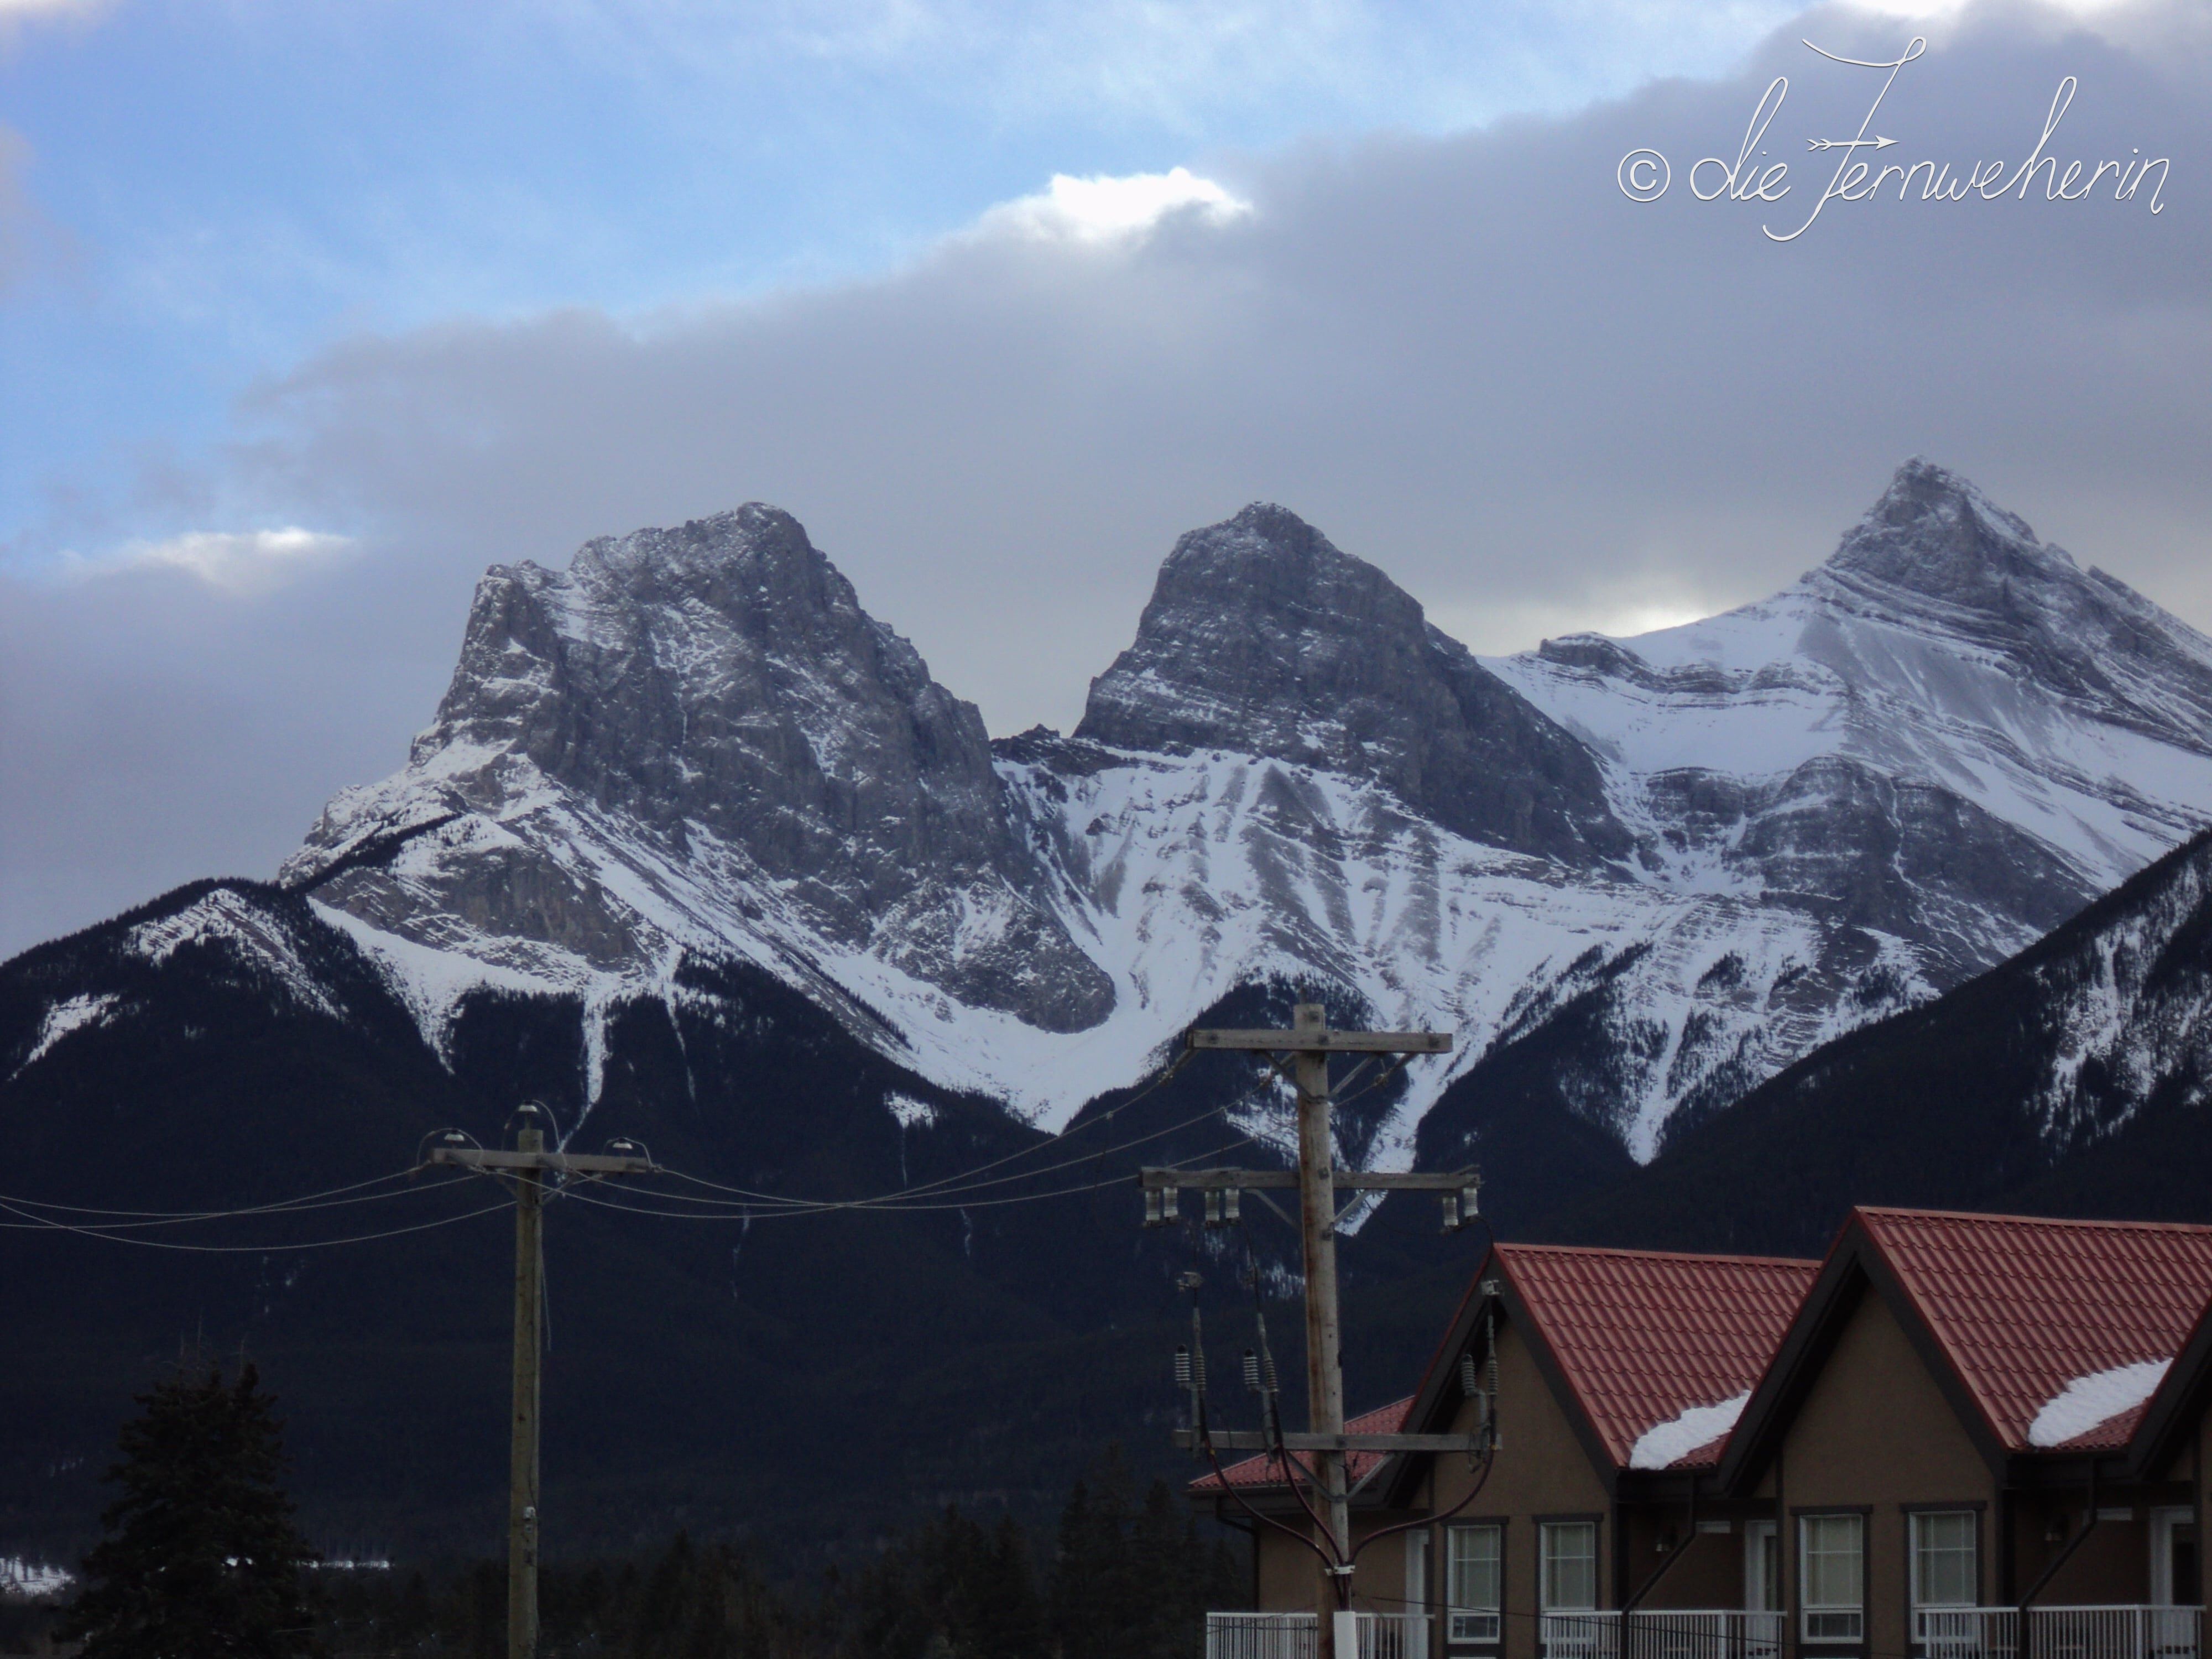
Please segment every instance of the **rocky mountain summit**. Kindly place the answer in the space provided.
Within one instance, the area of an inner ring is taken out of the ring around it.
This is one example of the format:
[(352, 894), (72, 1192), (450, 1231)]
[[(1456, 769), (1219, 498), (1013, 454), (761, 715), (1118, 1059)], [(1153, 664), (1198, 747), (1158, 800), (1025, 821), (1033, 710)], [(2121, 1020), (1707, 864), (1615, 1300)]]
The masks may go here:
[[(1923, 1001), (2012, 954), (2212, 818), (2212, 642), (2052, 546), (1953, 473), (1909, 462), (1828, 561), (1771, 600), (1632, 641), (1575, 635), (1511, 659), (1476, 659), (1387, 576), (1279, 507), (1259, 504), (1176, 544), (1127, 649), (1096, 680), (1079, 728), (988, 743), (977, 712), (940, 685), (787, 514), (763, 506), (586, 545), (568, 571), (498, 568), (479, 586), (453, 688), (400, 775), (335, 799), (282, 878), (380, 966), (440, 1054), (471, 998), (547, 999), (577, 1011), (582, 1110), (597, 1097), (627, 1009), (704, 1006), (723, 963), (773, 975), (899, 1066), (1054, 1128), (1098, 1093), (1139, 1079), (1199, 1013), (1252, 986), (1308, 987), (1376, 1024), (1451, 1025), (1461, 1040), (1450, 1065), (1419, 1068), (1346, 1153), (1386, 1162), (1480, 1155), (1491, 1096), (1581, 1122), (1645, 1158), (1679, 1114), (1710, 1115), (1833, 1036)], [(1422, 1121), (1449, 1091), (1449, 1122)]]
[(1224, 750), (1377, 782), (1426, 819), (1469, 840), (1587, 867), (1626, 855), (1631, 841), (1609, 809), (1599, 770), (1585, 748), (1480, 665), (1466, 647), (1428, 623), (1419, 603), (1373, 566), (1340, 551), (1323, 535), (1280, 507), (1255, 503), (1224, 523), (1182, 536), (1164, 564), (1133, 644), (1093, 684), (1076, 737), (1120, 749), (1172, 753)]
[[(1043, 873), (1014, 833), (979, 711), (936, 683), (910, 643), (861, 610), (852, 588), (787, 514), (755, 504), (701, 521), (587, 543), (567, 571), (496, 567), (479, 583), (451, 689), (399, 778), (336, 799), (282, 877), (347, 914), (405, 940), (565, 981), (576, 965), (617, 975), (744, 925), (770, 902), (809, 939), (916, 969), (965, 1006), (1003, 1011), (1048, 1032), (1094, 1025), (1112, 1006), (1113, 987), (1036, 896)], [(402, 857), (345, 869), (354, 850), (413, 823), (430, 826)]]
[(1707, 620), (1626, 641), (1575, 635), (1492, 666), (1600, 756), (1617, 811), (1636, 830), (1644, 878), (1678, 890), (1756, 891), (1916, 944), (1936, 984), (1948, 984), (2025, 945), (2211, 819), (2212, 643), (2101, 571), (2086, 571), (1957, 475), (1920, 459), (1907, 463), (1828, 561), (1778, 596)]

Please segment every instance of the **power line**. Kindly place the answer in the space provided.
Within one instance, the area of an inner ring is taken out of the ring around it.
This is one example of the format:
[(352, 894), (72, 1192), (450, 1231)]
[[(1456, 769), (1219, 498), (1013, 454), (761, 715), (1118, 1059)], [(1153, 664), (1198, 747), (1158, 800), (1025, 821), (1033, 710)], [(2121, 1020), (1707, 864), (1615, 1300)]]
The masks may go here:
[(60, 1231), (140, 1247), (192, 1253), (265, 1254), (327, 1248), (374, 1241), (445, 1226), (511, 1208), (511, 1202), (506, 1200), (460, 1214), (398, 1228), (338, 1238), (290, 1243), (228, 1245), (198, 1244), (120, 1236), (114, 1232), (41, 1217), (14, 1207), (5, 1200), (0, 1200), (0, 1210), (19, 1216), (22, 1221), (40, 1230)]
[(340, 1187), (258, 1206), (223, 1211), (149, 1211), (75, 1206), (39, 1200), (0, 1196), (0, 1200), (33, 1209), (58, 1211), (66, 1213), (185, 1220), (222, 1218), (307, 1206), (314, 1200), (331, 1199), (407, 1177), (417, 1172), (413, 1167)]
[[(374, 1193), (356, 1193), (355, 1196), (319, 1200), (307, 1198), (234, 1210), (183, 1212), (85, 1211), (77, 1206), (45, 1205), (40, 1200), (0, 1195), (0, 1206), (21, 1206), (18, 1214), (43, 1208), (59, 1209), (73, 1213), (104, 1213), (152, 1216), (150, 1219), (83, 1223), (106, 1234), (252, 1217), (283, 1216), (400, 1199), (460, 1183), (465, 1177), (457, 1177), (419, 1187)], [(33, 1220), (0, 1224), (0, 1229), (27, 1230), (58, 1224), (52, 1218), (39, 1216)], [(380, 1183), (395, 1178), (378, 1177)]]
[[(825, 1209), (872, 1209), (900, 1210), (921, 1206), (904, 1201), (911, 1198), (935, 1199), (1031, 1180), (1048, 1174), (1087, 1164), (1179, 1132), (1234, 1109), (1240, 1102), (1232, 1102), (1205, 1110), (1172, 1125), (1056, 1163), (980, 1181), (966, 1181), (959, 1175), (945, 1177), (939, 1182), (899, 1189), (891, 1193), (849, 1200), (806, 1200), (782, 1197), (733, 1204), (730, 1200), (692, 1198), (681, 1194), (665, 1195), (673, 1201), (757, 1210), (764, 1203), (780, 1209), (803, 1208), (812, 1213)], [(665, 1170), (675, 1178), (708, 1186), (714, 1185), (679, 1170)], [(986, 1164), (965, 1174), (977, 1174), (995, 1165)]]
[[(712, 1182), (698, 1176), (672, 1171), (678, 1178), (714, 1191), (730, 1194), (755, 1204), (778, 1206), (805, 1206), (808, 1210), (884, 1206), (896, 1199), (932, 1195), (956, 1182), (961, 1182), (1050, 1147), (1064, 1146), (1070, 1137), (1109, 1121), (1162, 1087), (1179, 1072), (1188, 1058), (1186, 1050), (1150, 1082), (1115, 1106), (1060, 1133), (976, 1166), (925, 1182), (916, 1183), (860, 1200), (836, 1200), (798, 1199)], [(1216, 1112), (1231, 1110), (1255, 1091), (1189, 1121), (1194, 1122)], [(1086, 1154), (1067, 1162), (1077, 1164), (1121, 1147)], [(1041, 1169), (1001, 1178), (1009, 1182), (1046, 1171)]]
[[(722, 1212), (663, 1211), (590, 1197), (573, 1188), (563, 1188), (559, 1196), (595, 1206), (665, 1218), (715, 1222), (761, 1220), (857, 1210), (896, 1214), (956, 1211), (1037, 1201), (1083, 1194), (1122, 1184), (1128, 1178), (1124, 1175), (1041, 1193), (1007, 1195), (960, 1203), (936, 1202), (897, 1206), (830, 1202), (805, 1206), (790, 1206), (751, 1211), (735, 1209)], [(1187, 1164), (1212, 1158), (1252, 1142), (1249, 1134), (1182, 1161)]]

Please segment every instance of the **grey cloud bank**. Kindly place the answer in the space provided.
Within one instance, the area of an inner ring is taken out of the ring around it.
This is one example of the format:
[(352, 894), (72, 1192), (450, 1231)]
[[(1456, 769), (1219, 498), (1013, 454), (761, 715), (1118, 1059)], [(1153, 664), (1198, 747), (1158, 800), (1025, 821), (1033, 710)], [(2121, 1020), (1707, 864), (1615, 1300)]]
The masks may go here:
[[(1654, 606), (1714, 608), (1765, 593), (1820, 560), (1907, 453), (1934, 454), (2067, 545), (2203, 626), (2212, 622), (2207, 440), (2212, 437), (2212, 52), (2181, 8), (2129, 15), (2124, 45), (2015, 8), (1915, 25), (1839, 12), (1805, 19), (1723, 82), (1668, 82), (1566, 120), (1518, 120), (1449, 140), (1382, 137), (1194, 166), (1254, 205), (1249, 215), (1170, 214), (1142, 237), (1091, 241), (975, 233), (885, 280), (624, 322), (583, 311), (358, 340), (264, 387), (219, 477), (148, 485), (173, 516), (146, 532), (295, 523), (360, 538), (356, 557), (258, 599), (222, 597), (176, 571), (0, 591), (0, 952), (89, 921), (192, 874), (273, 869), (334, 787), (390, 771), (443, 689), (475, 579), (492, 562), (562, 563), (585, 538), (766, 500), (788, 508), (952, 690), (981, 703), (994, 732), (1074, 720), (1087, 682), (1127, 642), (1158, 562), (1180, 532), (1273, 498), (1385, 568), (1478, 650), (1504, 650)], [(1766, 138), (1802, 191), (1827, 179), (1806, 137), (1850, 134), (1866, 109), (1866, 73), (1820, 63), (1796, 37), (1853, 57), (1894, 58), (1914, 32), (1932, 42), (1884, 101), (1879, 126), (1917, 157), (2024, 160), (2062, 77), (2078, 77), (2061, 155), (2171, 155), (2161, 215), (2132, 204), (1834, 202), (1804, 238), (1777, 246), (1759, 233), (1771, 203), (1626, 200), (1613, 178), (1627, 150), (1734, 157), (1762, 88), (1787, 73), (1791, 96)]]

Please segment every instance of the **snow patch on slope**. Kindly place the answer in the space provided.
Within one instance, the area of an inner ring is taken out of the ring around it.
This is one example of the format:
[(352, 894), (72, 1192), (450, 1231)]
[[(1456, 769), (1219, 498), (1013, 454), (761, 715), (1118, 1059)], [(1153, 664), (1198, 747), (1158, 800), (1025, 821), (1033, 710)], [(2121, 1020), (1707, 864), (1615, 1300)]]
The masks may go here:
[(125, 948), (158, 967), (186, 945), (216, 943), (226, 945), (240, 962), (263, 970), (303, 1006), (338, 1019), (343, 1016), (324, 988), (319, 975), (307, 963), (289, 929), (261, 907), (229, 888), (216, 887), (173, 914), (137, 924), (125, 935)]
[(2199, 969), (2166, 960), (2174, 937), (2212, 902), (2212, 848), (2180, 861), (2146, 903), (2094, 933), (2084, 951), (2039, 968), (2044, 1017), (2056, 1023), (2056, 1042), (2046, 1075), (2030, 1105), (2051, 1138), (2106, 1133), (2125, 1121), (2112, 1103), (2146, 1100), (2168, 1078), (2191, 1077), (2179, 1103), (2197, 1104), (2212, 1067), (2212, 1032), (2203, 1015), (2212, 990)]
[(550, 978), (535, 975), (454, 951), (441, 950), (374, 927), (347, 912), (312, 899), (309, 905), (321, 919), (346, 933), (366, 955), (415, 1019), (427, 1043), (450, 1070), (452, 1023), (460, 1003), (471, 992), (482, 988), (540, 995), (558, 994), (567, 988)]
[(102, 994), (72, 996), (48, 1008), (27, 1055), (10, 1075), (10, 1082), (39, 1061), (67, 1036), (78, 1030), (108, 1024), (122, 999), (115, 994)]

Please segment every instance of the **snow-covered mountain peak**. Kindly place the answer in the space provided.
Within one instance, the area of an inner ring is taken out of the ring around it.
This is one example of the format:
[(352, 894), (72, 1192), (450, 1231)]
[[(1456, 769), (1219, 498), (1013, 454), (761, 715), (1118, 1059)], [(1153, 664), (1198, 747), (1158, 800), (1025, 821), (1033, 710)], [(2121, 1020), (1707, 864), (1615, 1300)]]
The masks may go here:
[[(1004, 1009), (1048, 1030), (1082, 1029), (1111, 1006), (1113, 987), (1036, 898), (1042, 872), (1012, 826), (979, 711), (936, 683), (912, 645), (863, 611), (851, 586), (787, 514), (755, 504), (716, 517), (588, 544), (566, 571), (496, 567), (479, 583), (452, 686), (403, 774), (336, 798), (283, 876), (349, 915), (423, 943), (571, 983), (609, 969), (659, 973), (679, 947), (726, 949), (730, 933), (787, 933), (775, 949), (855, 951), (970, 1006)], [(353, 860), (363, 845), (432, 819), (447, 820), (389, 860)]]
[[(1605, 756), (1618, 811), (1644, 829), (1646, 866), (1669, 883), (1735, 887), (1768, 832), (1803, 842), (1808, 799), (1865, 802), (1892, 787), (1905, 817), (1883, 831), (1831, 811), (1820, 837), (1832, 870), (1810, 890), (1853, 892), (1855, 906), (1918, 863), (1917, 914), (1945, 889), (1941, 908), (2040, 932), (2212, 818), (2212, 642), (2108, 575), (2083, 569), (1969, 482), (1923, 459), (1908, 462), (1826, 562), (1776, 596), (1703, 621), (1621, 641), (1577, 635), (1490, 666)], [(1960, 967), (1984, 959), (1996, 934), (1977, 945), (1960, 933), (1943, 949)], [(1894, 929), (1899, 913), (1887, 904), (1860, 914)], [(1917, 834), (1909, 820), (1923, 809), (1935, 814)]]
[(1255, 503), (1227, 521), (1183, 535), (1164, 563), (1133, 643), (1094, 684), (1076, 738), (1122, 750), (1175, 754), (1218, 749), (1377, 781), (1439, 825), (1478, 842), (1586, 866), (1624, 855), (1629, 840), (1607, 808), (1597, 769), (1582, 746), (1480, 666), (1463, 647), (1428, 623), (1419, 604), (1375, 566), (1341, 551), (1310, 526), (1279, 507)]
[(1842, 540), (1822, 568), (1836, 575), (1879, 581), (1932, 598), (1989, 609), (2002, 606), (2006, 583), (2025, 580), (2040, 581), (2078, 573), (2069, 554), (2040, 543), (2025, 520), (1996, 504), (1976, 484), (1923, 457), (1914, 457), (1899, 467), (1882, 495)]

